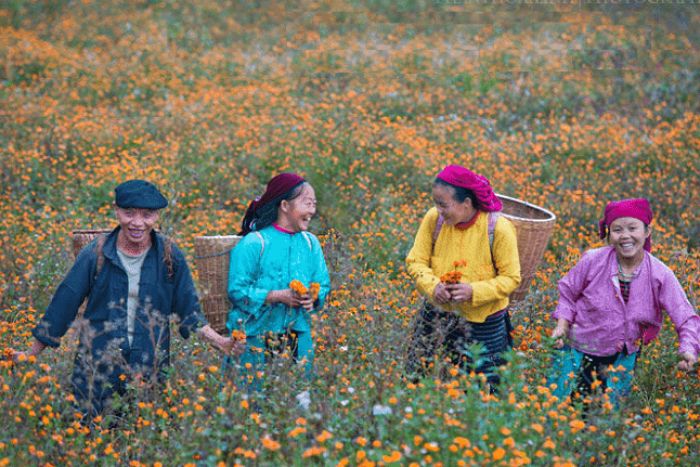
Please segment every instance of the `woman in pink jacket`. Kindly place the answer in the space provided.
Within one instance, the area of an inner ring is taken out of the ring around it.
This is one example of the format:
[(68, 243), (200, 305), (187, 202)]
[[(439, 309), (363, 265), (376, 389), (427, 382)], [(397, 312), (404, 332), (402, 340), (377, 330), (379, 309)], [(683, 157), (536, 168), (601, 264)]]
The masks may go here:
[[(555, 396), (566, 397), (573, 393), (586, 396), (598, 385), (611, 389), (611, 399), (615, 401), (630, 390), (633, 369), (642, 345), (649, 343), (659, 333), (663, 320), (662, 309), (668, 313), (679, 336), (680, 369), (690, 371), (696, 363), (700, 349), (700, 318), (690, 303), (674, 274), (666, 265), (649, 253), (651, 246), (651, 233), (649, 225), (653, 215), (647, 199), (626, 199), (609, 203), (600, 224), (600, 237), (607, 239), (608, 246), (588, 251), (559, 283), (560, 300), (553, 316), (558, 322), (553, 334), (558, 348), (564, 347), (564, 339), (568, 338), (571, 349), (561, 355), (559, 374), (555, 375), (557, 386)], [(609, 368), (615, 369), (615, 377), (610, 377)]]

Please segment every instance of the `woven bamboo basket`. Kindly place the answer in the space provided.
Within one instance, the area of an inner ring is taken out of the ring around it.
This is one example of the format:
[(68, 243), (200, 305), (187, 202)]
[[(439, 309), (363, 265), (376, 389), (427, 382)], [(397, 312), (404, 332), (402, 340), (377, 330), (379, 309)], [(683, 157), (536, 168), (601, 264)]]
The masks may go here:
[(107, 234), (112, 231), (108, 229), (94, 229), (92, 230), (75, 230), (72, 232), (73, 254), (76, 259), (80, 251), (96, 237), (103, 234)]
[(195, 238), (195, 265), (199, 276), (200, 292), (200, 300), (206, 317), (211, 327), (220, 333), (226, 333), (226, 322), (228, 313), (231, 308), (231, 303), (228, 297), (227, 290), (229, 266), (229, 253), (242, 237), (233, 235), (226, 236), (201, 236)]
[(516, 230), (518, 249), (521, 271), (521, 284), (510, 296), (511, 301), (520, 301), (526, 296), (535, 274), (537, 268), (541, 260), (556, 222), (556, 216), (551, 212), (543, 208), (521, 200), (503, 195), (497, 194), (503, 205), (502, 214), (512, 222)]

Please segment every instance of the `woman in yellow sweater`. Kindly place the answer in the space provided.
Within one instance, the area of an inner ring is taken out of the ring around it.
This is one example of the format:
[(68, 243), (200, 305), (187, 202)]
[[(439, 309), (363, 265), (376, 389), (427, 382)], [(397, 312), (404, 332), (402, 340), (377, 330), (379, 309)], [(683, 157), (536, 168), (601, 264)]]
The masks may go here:
[[(486, 374), (493, 391), (500, 381), (492, 369), (504, 363), (502, 354), (512, 347), (508, 314), (509, 296), (520, 284), (520, 268), (515, 230), (511, 222), (500, 214), (502, 206), (492, 189), (488, 179), (458, 165), (451, 165), (444, 168), (435, 179), (432, 190), (435, 206), (428, 211), (420, 225), (414, 244), (406, 260), (409, 272), (416, 282), (418, 290), (426, 299), (415, 321), (414, 333), (408, 356), (408, 373), (413, 378), (424, 376), (434, 359), (448, 356), (452, 362), (466, 371), (475, 370)], [(476, 369), (468, 351), (468, 346), (479, 342), (483, 352)]]

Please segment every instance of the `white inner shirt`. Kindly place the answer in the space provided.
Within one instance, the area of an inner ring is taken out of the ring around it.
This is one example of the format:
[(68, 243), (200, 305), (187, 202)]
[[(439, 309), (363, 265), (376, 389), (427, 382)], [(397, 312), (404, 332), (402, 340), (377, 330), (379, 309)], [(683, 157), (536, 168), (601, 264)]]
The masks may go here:
[(139, 304), (139, 285), (142, 265), (146, 255), (150, 249), (150, 247), (142, 253), (136, 256), (132, 256), (122, 252), (121, 250), (117, 249), (118, 256), (127, 274), (128, 278), (127, 316), (127, 321), (128, 339), (130, 346), (132, 343), (135, 324), (136, 311)]

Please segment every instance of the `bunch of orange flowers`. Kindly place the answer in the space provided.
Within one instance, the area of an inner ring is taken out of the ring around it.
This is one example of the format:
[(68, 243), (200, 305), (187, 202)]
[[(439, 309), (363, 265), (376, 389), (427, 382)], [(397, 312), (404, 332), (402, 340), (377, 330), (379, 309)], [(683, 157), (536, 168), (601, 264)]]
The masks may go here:
[(458, 260), (453, 262), (454, 270), (448, 272), (444, 274), (440, 277), (440, 282), (447, 284), (455, 284), (459, 283), (462, 277), (462, 273), (456, 269), (460, 267), (465, 267), (467, 263), (466, 260)]
[(309, 294), (313, 300), (316, 300), (318, 297), (320, 289), (320, 284), (316, 282), (312, 282), (307, 290), (306, 286), (300, 281), (295, 279), (290, 282), (289, 286), (297, 295), (302, 296)]
[(459, 283), (462, 276), (462, 272), (454, 270), (456, 271), (451, 271), (444, 274), (440, 277), (440, 281), (443, 283), (448, 284), (455, 284)]

